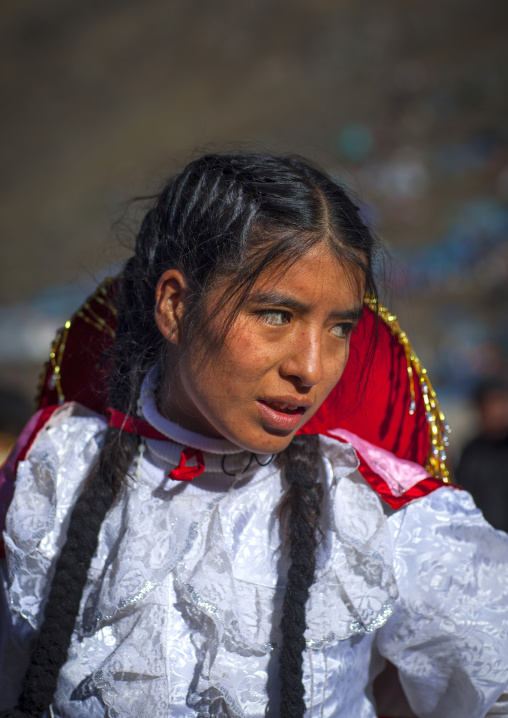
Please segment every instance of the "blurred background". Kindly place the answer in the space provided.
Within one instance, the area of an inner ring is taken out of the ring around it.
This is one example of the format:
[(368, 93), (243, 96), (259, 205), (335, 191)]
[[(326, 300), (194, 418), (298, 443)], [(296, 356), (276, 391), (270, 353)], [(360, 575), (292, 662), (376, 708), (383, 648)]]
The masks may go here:
[(468, 398), (480, 380), (505, 375), (508, 367), (508, 44), (506, 36), (508, 5), (504, 0), (343, 0), (71, 0), (4, 0), (0, 14), (1, 153), (0, 234), (0, 427), (6, 444), (32, 410), (37, 378), (55, 332), (104, 276), (116, 272), (127, 253), (139, 218), (128, 208), (128, 200), (157, 190), (164, 178), (201, 151), (249, 147), (302, 154), (316, 160), (355, 191), (365, 216), (392, 254), (382, 273), (387, 279), (383, 299), (395, 310), (432, 379), (452, 429), (452, 456), (475, 431), (475, 414)]

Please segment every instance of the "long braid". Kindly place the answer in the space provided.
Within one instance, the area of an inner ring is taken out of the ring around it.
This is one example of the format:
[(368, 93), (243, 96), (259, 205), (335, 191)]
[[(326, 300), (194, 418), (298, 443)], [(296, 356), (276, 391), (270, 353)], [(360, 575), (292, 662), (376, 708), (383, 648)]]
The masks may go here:
[(101, 524), (118, 491), (117, 476), (127, 471), (137, 446), (137, 439), (110, 427), (106, 432), (105, 441), (97, 466), (90, 476), (72, 511), (65, 543), (56, 564), (55, 571), (44, 613), (43, 623), (33, 649), (29, 665), (24, 678), (17, 708), (7, 710), (1, 713), (2, 718), (40, 718), (51, 702), (57, 686), (59, 672), (66, 659), (91, 560), (96, 551)]
[[(17, 707), (0, 713), (0, 718), (40, 718), (50, 705), (57, 687), (59, 673), (66, 659), (91, 561), (97, 548), (100, 529), (103, 521), (122, 485), (123, 480), (137, 451), (139, 441), (138, 437), (109, 426), (105, 432), (104, 443), (95, 466), (86, 481), (84, 488), (71, 513), (66, 539), (56, 564), (54, 575), (44, 613), (43, 623), (31, 654), (30, 662), (24, 677)], [(131, 293), (128, 285), (130, 274), (127, 266), (120, 302), (120, 319), (114, 346), (114, 365), (109, 393), (111, 404), (120, 411), (129, 412), (139, 391), (139, 383), (142, 370), (134, 371), (139, 361), (139, 354), (132, 353), (132, 347), (138, 344), (130, 334), (132, 321), (124, 321), (123, 317), (129, 314), (128, 305), (136, 303), (136, 296)], [(128, 386), (121, 365), (131, 360), (129, 379), (133, 382)]]
[(286, 529), (289, 548), (290, 565), (288, 571), (281, 623), (282, 643), (280, 658), (281, 701), (280, 712), (281, 718), (300, 718), (305, 712), (303, 677), (303, 652), (305, 648), (304, 632), (306, 628), (305, 607), (314, 578), (316, 549), (318, 540), (318, 527), (323, 491), (322, 485), (318, 481), (319, 451), (319, 440), (317, 436), (296, 436), (289, 446), (277, 458), (288, 486), (280, 506), (281, 523)]
[(40, 717), (51, 703), (57, 684), (59, 672), (66, 659), (90, 562), (96, 550), (100, 525), (114, 498), (113, 484), (98, 470), (93, 474), (72, 511), (65, 544), (59, 557), (45, 610), (43, 623), (32, 653), (30, 663), (24, 678), (18, 707), (2, 712), (2, 718)]
[[(114, 473), (111, 469), (110, 462), (103, 454), (100, 458), (98, 469), (90, 477), (71, 514), (66, 541), (58, 559), (44, 615), (44, 620), (32, 654), (31, 661), (23, 682), (23, 688), (19, 701), (19, 708), (30, 716), (41, 716), (50, 703), (56, 689), (59, 672), (66, 658), (91, 560), (97, 548), (99, 530), (103, 520), (115, 497)], [(110, 436), (116, 430), (108, 429)]]

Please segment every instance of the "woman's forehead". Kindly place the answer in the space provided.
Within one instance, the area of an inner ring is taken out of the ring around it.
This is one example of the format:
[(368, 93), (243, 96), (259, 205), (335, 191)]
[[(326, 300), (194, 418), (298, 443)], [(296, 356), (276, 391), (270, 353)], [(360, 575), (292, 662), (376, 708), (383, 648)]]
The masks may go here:
[(273, 286), (290, 283), (303, 279), (311, 278), (317, 281), (335, 277), (340, 280), (349, 275), (357, 279), (365, 275), (361, 254), (358, 255), (358, 264), (335, 252), (325, 241), (317, 243), (301, 254), (286, 261), (281, 257), (280, 261), (275, 261), (262, 270), (254, 286)]
[(345, 299), (362, 301), (365, 288), (365, 280), (363, 271), (345, 260), (341, 261), (324, 243), (320, 243), (292, 262), (289, 266), (269, 267), (260, 274), (253, 286), (249, 296), (253, 300), (261, 300), (268, 303), (272, 301), (276, 303), (277, 297), (283, 295), (309, 301), (316, 301), (320, 299), (338, 300)]

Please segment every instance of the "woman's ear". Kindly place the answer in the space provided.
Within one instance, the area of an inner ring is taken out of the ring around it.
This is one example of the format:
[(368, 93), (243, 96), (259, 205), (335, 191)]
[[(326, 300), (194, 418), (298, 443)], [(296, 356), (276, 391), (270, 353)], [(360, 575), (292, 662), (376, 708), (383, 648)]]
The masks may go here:
[(182, 341), (181, 330), (181, 323), (184, 312), (184, 302), (187, 292), (187, 283), (182, 273), (175, 269), (170, 269), (163, 273), (158, 282), (156, 289), (155, 318), (158, 327), (164, 337), (173, 344), (178, 344)]

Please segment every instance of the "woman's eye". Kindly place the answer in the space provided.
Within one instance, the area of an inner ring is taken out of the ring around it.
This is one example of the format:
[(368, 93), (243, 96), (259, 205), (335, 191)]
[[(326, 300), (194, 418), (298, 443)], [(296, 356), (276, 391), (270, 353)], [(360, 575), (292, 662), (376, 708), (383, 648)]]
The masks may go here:
[(290, 323), (291, 316), (288, 311), (274, 310), (262, 311), (261, 316), (266, 323), (274, 325), (282, 325)]
[(348, 338), (351, 334), (354, 329), (354, 325), (350, 323), (344, 323), (342, 324), (338, 324), (333, 327), (331, 331), (336, 336), (340, 338)]

